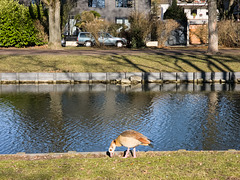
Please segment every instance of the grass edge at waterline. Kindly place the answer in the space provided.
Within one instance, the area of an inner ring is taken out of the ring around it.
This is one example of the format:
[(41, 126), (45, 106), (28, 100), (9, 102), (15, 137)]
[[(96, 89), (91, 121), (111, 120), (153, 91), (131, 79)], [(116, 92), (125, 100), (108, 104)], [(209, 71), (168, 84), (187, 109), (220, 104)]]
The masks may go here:
[(209, 179), (240, 179), (240, 151), (231, 150), (229, 151), (191, 151), (179, 150), (181, 151), (145, 152), (138, 152), (137, 158), (130, 157), (125, 159), (121, 158), (122, 154), (119, 154), (111, 158), (104, 154), (93, 154), (69, 153), (56, 155), (55, 153), (36, 155), (19, 154), (15, 155), (0, 155), (0, 175), (1, 179), (133, 179)]

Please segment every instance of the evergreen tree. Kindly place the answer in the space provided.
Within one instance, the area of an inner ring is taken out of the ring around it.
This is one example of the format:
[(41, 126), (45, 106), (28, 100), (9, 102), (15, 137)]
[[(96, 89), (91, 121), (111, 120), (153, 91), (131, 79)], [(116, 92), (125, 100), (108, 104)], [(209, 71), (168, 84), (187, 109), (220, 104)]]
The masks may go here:
[(44, 43), (39, 40), (37, 35), (38, 31), (34, 26), (34, 24), (33, 20), (30, 15), (28, 7), (19, 4), (18, 1), (12, 0), (1, 0), (0, 7), (0, 46), (7, 47), (18, 47), (29, 46), (40, 45)]
[(165, 13), (164, 14), (164, 19), (171, 19), (185, 21), (187, 20), (187, 18), (184, 12), (184, 9), (180, 6), (177, 5), (177, 0), (173, 0), (172, 3), (171, 7), (170, 5), (169, 7)]

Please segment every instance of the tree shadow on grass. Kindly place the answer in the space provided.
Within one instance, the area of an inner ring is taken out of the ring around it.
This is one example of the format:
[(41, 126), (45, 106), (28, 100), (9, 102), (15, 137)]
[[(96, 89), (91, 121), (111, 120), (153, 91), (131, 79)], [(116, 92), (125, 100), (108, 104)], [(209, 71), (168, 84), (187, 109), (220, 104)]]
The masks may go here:
[[(146, 72), (147, 72), (146, 69), (152, 69), (156, 71), (159, 71), (159, 69), (145, 65), (141, 64), (137, 64), (133, 62), (130, 58), (126, 58), (128, 57), (124, 55), (121, 56), (117, 55), (119, 56), (115, 55), (117, 56), (110, 56), (112, 57), (107, 60), (114, 62), (119, 65), (127, 64), (126, 65), (126, 67), (133, 68), (137, 70), (135, 71)], [(120, 61), (124, 61), (124, 63), (122, 62)], [(137, 57), (136, 55), (135, 57)]]
[[(215, 73), (207, 74), (205, 72), (222, 72), (222, 79), (228, 79), (228, 75), (227, 72), (233, 72), (234, 68), (227, 64), (227, 63), (231, 62), (238, 63), (240, 59), (236, 56), (216, 56), (203, 54), (195, 55), (185, 55), (183, 52), (180, 56), (178, 52), (178, 55), (158, 55), (150, 54), (157, 57), (150, 57), (146, 55), (133, 55), (130, 57), (126, 55), (118, 56), (120, 55), (112, 56), (109, 60), (114, 62), (119, 65), (123, 65), (129, 68), (131, 67), (135, 70), (133, 71), (148, 72), (199, 72), (201, 73), (199, 78), (206, 80), (210, 78), (214, 79)], [(132, 60), (132, 57), (142, 60), (143, 58), (143, 63), (134, 63), (135, 60)], [(154, 63), (154, 64), (147, 65), (144, 61), (150, 61)], [(188, 67), (193, 70), (188, 70), (186, 66)], [(159, 68), (156, 64), (159, 64)]]
[[(179, 60), (180, 61), (184, 62), (184, 63), (189, 65), (194, 68), (194, 69), (198, 71), (202, 71), (203, 70), (189, 61), (185, 59), (180, 56), (170, 55), (166, 55), (168, 56), (161, 56), (162, 60), (161, 61), (159, 60), (153, 60), (149, 58), (145, 57), (145, 60), (152, 61), (153, 61), (161, 65), (162, 66), (166, 66), (164, 67), (169, 68), (177, 72), (187, 72), (187, 70), (186, 70), (182, 67), (178, 65)], [(175, 61), (174, 63), (175, 67), (172, 67), (166, 64), (165, 62), (167, 62), (172, 63), (170, 62), (169, 61), (170, 58), (174, 60)], [(139, 58), (142, 58), (142, 56), (139, 56)], [(162, 71), (169, 72), (165, 70), (164, 70)]]

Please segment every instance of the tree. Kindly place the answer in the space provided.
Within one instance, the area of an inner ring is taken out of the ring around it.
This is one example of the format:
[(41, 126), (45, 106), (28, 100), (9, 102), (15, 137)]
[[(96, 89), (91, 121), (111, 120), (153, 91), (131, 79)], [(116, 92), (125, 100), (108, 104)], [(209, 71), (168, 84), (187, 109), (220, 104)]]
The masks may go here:
[[(72, 7), (73, 9), (75, 5), (76, 7), (77, 0), (61, 0), (61, 9), (60, 13), (61, 19), (61, 27), (62, 33), (64, 33), (66, 24), (68, 24), (70, 19), (70, 16), (69, 16), (72, 9)], [(66, 30), (69, 31), (70, 31), (70, 29)]]
[(187, 21), (187, 18), (185, 12), (184, 14), (184, 9), (180, 6), (177, 5), (177, 1), (175, 0), (173, 0), (172, 3), (171, 7), (170, 5), (169, 7), (165, 13), (164, 14), (164, 19), (170, 19), (179, 20), (183, 22)]
[(107, 32), (110, 24), (107, 21), (100, 19), (100, 14), (95, 11), (83, 11), (82, 13), (75, 16), (76, 22), (77, 20), (76, 26), (77, 26), (84, 31), (90, 32), (94, 38), (95, 40), (96, 46), (100, 47), (101, 45), (99, 41), (100, 32)]
[(151, 31), (151, 26), (152, 22), (149, 21), (149, 16), (141, 12), (135, 11), (133, 11), (128, 18), (131, 25), (129, 30), (132, 47), (137, 48), (144, 47), (146, 42), (147, 37)]
[[(171, 32), (177, 29), (180, 25), (176, 20), (187, 18), (183, 10), (180, 6), (177, 6), (177, 4), (176, 0), (175, 0), (171, 6), (168, 9), (164, 15), (164, 18), (165, 16), (166, 20), (161, 20), (160, 18), (161, 10), (158, 3), (154, 2), (152, 4), (150, 16), (150, 20), (152, 28), (151, 31), (151, 38), (158, 41), (158, 47), (164, 47), (166, 42), (169, 38), (171, 34)], [(170, 19), (173, 18), (175, 19)]]
[(161, 48), (159, 47), (163, 47), (165, 46), (165, 42), (167, 41), (170, 36), (172, 31), (178, 28), (180, 25), (177, 21), (172, 19), (167, 19), (169, 20), (162, 21), (158, 21), (157, 28), (157, 33), (158, 47)]
[(14, 47), (12, 46), (18, 47), (31, 46), (44, 44), (44, 43), (40, 37), (38, 37), (39, 29), (35, 28), (33, 19), (31, 17), (28, 8), (23, 5), (20, 5), (17, 1), (11, 0), (1, 0), (0, 7), (0, 46), (7, 47)]
[(237, 46), (238, 42), (238, 28), (237, 23), (232, 20), (222, 20), (218, 22), (218, 35), (219, 45), (227, 47), (233, 47)]
[(84, 11), (80, 14), (75, 15), (74, 20), (75, 18), (76, 22), (75, 26), (77, 26), (82, 29), (85, 30), (87, 30), (83, 28), (85, 28), (85, 24), (93, 21), (96, 19), (99, 19), (101, 16), (98, 12), (94, 11)]
[(211, 54), (216, 54), (218, 51), (218, 38), (217, 21), (217, 0), (209, 0), (208, 3), (208, 13), (209, 17), (208, 22), (208, 48), (207, 52)]
[(49, 12), (48, 10), (49, 18), (49, 47), (53, 49), (57, 49), (61, 47), (61, 36), (60, 19), (60, 0), (40, 0), (48, 6)]
[(239, 0), (217, 0), (217, 7), (219, 11), (219, 16), (220, 20), (233, 19), (233, 14), (234, 10), (238, 4), (239, 2)]

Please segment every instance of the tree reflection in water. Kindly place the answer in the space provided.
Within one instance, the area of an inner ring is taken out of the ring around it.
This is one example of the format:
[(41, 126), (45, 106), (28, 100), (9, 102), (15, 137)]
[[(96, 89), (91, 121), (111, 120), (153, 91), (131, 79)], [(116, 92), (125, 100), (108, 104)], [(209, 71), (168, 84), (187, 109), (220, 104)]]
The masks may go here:
[[(114, 138), (121, 132), (127, 129), (134, 129), (144, 134), (154, 141), (154, 149), (149, 149), (159, 151), (184, 149), (191, 150), (215, 150), (240, 149), (240, 91), (238, 85), (200, 85), (186, 84), (181, 86), (176, 84), (162, 85), (157, 84), (132, 86), (119, 86), (102, 84), (92, 85), (81, 84), (79, 85), (1, 85), (0, 102), (0, 154), (10, 154), (19, 152), (34, 153), (60, 152), (75, 151), (106, 151), (110, 141)], [(150, 150), (146, 147), (140, 147), (139, 150)]]

